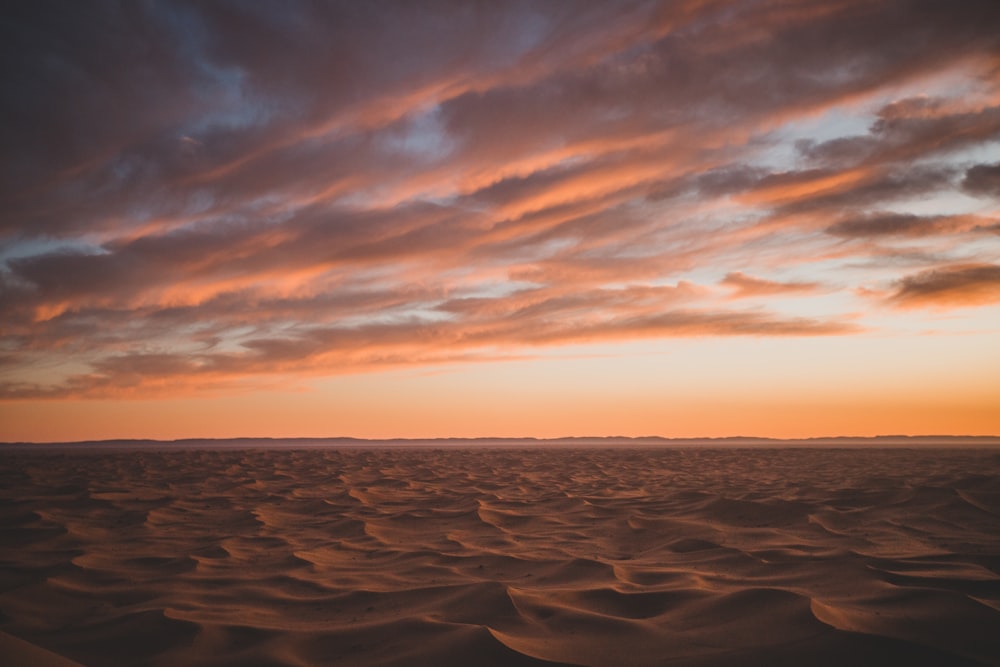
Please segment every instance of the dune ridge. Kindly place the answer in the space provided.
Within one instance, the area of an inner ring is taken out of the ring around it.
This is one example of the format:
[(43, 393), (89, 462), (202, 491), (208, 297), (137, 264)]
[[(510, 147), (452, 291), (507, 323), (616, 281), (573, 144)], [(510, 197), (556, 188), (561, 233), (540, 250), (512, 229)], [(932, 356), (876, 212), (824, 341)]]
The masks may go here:
[(945, 449), (479, 447), (258, 449), (5, 450), (0, 461), (0, 630), (89, 667), (129, 665), (588, 665), (860, 665), (1000, 665), (1000, 452), (989, 448)]

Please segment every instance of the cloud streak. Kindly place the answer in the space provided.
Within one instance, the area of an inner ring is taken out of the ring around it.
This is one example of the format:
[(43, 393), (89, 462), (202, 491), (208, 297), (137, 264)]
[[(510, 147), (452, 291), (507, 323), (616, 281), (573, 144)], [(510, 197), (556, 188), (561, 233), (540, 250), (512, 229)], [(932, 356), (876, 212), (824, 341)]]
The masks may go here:
[(890, 297), (891, 302), (902, 307), (932, 307), (939, 308), (964, 307), (994, 304), (1000, 301), (1000, 265), (971, 264), (973, 265), (951, 265), (906, 276), (900, 280), (895, 290)]

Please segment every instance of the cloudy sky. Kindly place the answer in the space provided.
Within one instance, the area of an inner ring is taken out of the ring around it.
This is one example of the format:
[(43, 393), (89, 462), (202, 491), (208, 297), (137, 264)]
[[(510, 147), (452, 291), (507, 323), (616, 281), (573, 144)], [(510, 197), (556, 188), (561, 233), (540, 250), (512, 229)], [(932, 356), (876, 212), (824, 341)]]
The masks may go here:
[(246, 1), (32, 2), (3, 3), (0, 27), (0, 440), (268, 435), (436, 436), (535, 435), (789, 436), (1000, 432), (1000, 4), (992, 0), (681, 0), (666, 2), (252, 2)]

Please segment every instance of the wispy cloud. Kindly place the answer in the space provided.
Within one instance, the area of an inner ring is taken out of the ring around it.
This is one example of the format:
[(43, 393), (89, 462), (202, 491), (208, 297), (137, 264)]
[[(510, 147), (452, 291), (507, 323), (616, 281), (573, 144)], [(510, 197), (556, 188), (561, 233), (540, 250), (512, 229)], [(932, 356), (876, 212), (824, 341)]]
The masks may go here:
[(733, 272), (726, 275), (720, 284), (733, 290), (733, 298), (739, 298), (761, 296), (770, 296), (784, 294), (809, 293), (818, 290), (818, 284), (807, 282), (781, 282), (765, 280), (746, 275), (741, 272)]
[(913, 214), (873, 212), (869, 214), (842, 219), (827, 228), (827, 232), (834, 235), (851, 238), (908, 236), (913, 237), (920, 237), (959, 232), (976, 231), (988, 231), (994, 221), (984, 217), (967, 215), (932, 215), (922, 216)]

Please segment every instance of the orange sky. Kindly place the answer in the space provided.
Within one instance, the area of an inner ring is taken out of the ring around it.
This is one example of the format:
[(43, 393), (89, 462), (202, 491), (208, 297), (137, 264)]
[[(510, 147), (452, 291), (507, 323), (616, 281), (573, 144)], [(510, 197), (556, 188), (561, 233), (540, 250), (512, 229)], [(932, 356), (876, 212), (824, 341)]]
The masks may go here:
[(1000, 434), (1000, 98), (1000, 9), (994, 2), (926, 3), (904, 0), (769, 3), (724, 0), (720, 2), (498, 3), (465, 8), (420, 3), (262, 7), (153, 3), (106, 15), (98, 7), (11, 11), (3, 61), (20, 65), (6, 77), (0, 139), (0, 442), (132, 437), (329, 436), (385, 437), (622, 435), (807, 437), (829, 435)]

